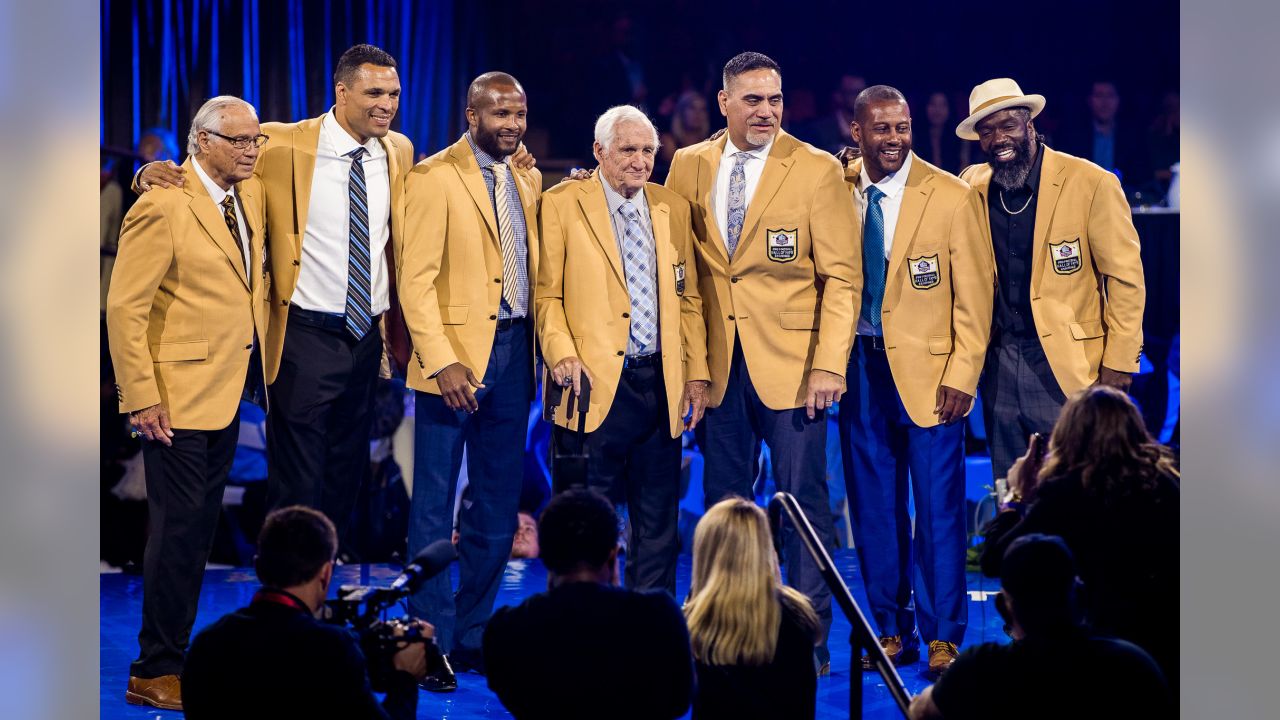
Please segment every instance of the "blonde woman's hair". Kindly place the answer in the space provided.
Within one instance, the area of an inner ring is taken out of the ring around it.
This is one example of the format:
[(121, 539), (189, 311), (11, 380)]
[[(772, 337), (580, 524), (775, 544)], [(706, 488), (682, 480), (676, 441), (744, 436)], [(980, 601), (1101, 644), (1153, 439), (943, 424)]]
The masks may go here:
[(695, 532), (693, 548), (693, 574), (690, 598), (684, 607), (695, 659), (710, 665), (762, 665), (773, 661), (784, 603), (800, 616), (804, 625), (816, 631), (818, 619), (805, 595), (781, 584), (767, 517), (755, 503), (739, 498), (729, 498), (718, 503), (706, 512)]

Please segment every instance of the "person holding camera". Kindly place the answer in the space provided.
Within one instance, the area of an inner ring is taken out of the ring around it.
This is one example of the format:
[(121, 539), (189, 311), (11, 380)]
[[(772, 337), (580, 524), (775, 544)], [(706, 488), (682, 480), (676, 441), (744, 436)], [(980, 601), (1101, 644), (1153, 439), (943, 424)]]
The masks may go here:
[[(391, 656), (385, 699), (380, 705), (370, 683), (370, 671), (356, 635), (344, 627), (322, 623), (316, 616), (324, 604), (332, 576), (337, 547), (336, 527), (322, 512), (301, 506), (290, 506), (270, 513), (259, 536), (255, 566), (262, 586), (248, 606), (228, 614), (201, 632), (193, 641), (181, 680), (185, 714), (188, 720), (220, 718), (340, 717), (345, 718), (412, 718), (416, 712), (419, 681), (428, 673), (427, 652), (424, 642), (408, 642)], [(434, 628), (420, 620), (413, 630), (430, 639)]]

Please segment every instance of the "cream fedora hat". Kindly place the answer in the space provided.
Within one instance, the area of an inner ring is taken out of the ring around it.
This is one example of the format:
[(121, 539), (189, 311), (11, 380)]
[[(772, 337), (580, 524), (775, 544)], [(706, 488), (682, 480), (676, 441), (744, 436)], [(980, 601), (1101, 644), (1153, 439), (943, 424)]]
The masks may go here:
[(961, 139), (978, 141), (979, 137), (975, 130), (975, 126), (981, 119), (1001, 110), (1013, 107), (1029, 107), (1033, 119), (1044, 109), (1045, 98), (1038, 94), (1024, 95), (1016, 82), (1008, 78), (996, 78), (983, 83), (975, 87), (971, 93), (969, 103), (970, 115), (957, 126), (956, 133)]

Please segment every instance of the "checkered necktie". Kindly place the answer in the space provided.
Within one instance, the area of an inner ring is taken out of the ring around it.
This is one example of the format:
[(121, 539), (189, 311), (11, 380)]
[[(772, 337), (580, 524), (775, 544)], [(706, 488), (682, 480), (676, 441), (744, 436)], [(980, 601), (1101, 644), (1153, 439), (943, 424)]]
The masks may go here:
[(248, 271), (248, 258), (244, 257), (244, 247), (242, 243), (233, 196), (227, 195), (223, 200), (221, 204), (223, 211), (223, 217), (237, 248), (241, 251), (242, 260), (246, 268), (246, 277), (252, 276)]
[(346, 328), (356, 339), (362, 339), (367, 334), (371, 326), (371, 259), (368, 220), (367, 191), (361, 156), (367, 151), (364, 147), (359, 147), (345, 155), (352, 159), (349, 180), (349, 259), (347, 295), (345, 308)]
[(746, 184), (744, 168), (745, 163), (750, 156), (744, 152), (738, 152), (735, 156), (736, 161), (730, 176), (728, 193), (726, 233), (727, 249), (731, 260), (738, 245), (745, 219), (746, 205)]
[(510, 200), (508, 186), (510, 179), (508, 166), (503, 163), (496, 163), (490, 167), (494, 177), (494, 195), (503, 264), (502, 281), (502, 296), (513, 313), (517, 311), (519, 298), (517, 256), (518, 252), (510, 212)]
[(625, 221), (624, 256), (625, 274), (631, 301), (630, 338), (635, 350), (640, 351), (650, 347), (656, 337), (658, 316), (655, 286), (655, 269), (656, 263), (655, 250), (641, 221), (639, 212), (631, 201), (626, 201), (618, 209)]
[(873, 184), (866, 190), (867, 204), (863, 234), (863, 263), (864, 281), (861, 310), (861, 318), (873, 327), (881, 326), (882, 304), (886, 281), (884, 218), (879, 202), (886, 194)]

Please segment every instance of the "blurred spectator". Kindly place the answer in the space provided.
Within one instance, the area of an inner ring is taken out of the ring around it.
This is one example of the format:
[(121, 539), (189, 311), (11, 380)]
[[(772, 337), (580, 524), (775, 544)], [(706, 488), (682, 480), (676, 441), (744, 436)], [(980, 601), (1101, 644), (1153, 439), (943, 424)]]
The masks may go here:
[(692, 90), (686, 90), (680, 94), (674, 105), (671, 118), (670, 131), (661, 134), (661, 145), (652, 178), (654, 182), (661, 182), (665, 177), (676, 150), (698, 143), (710, 136), (710, 117), (707, 100), (702, 94)]
[(1146, 146), (1138, 124), (1124, 122), (1125, 118), (1120, 115), (1121, 98), (1115, 83), (1108, 80), (1098, 80), (1092, 83), (1090, 92), (1086, 99), (1087, 117), (1076, 123), (1065, 123), (1058, 144), (1062, 151), (1090, 160), (1100, 166), (1117, 174), (1128, 192), (1151, 182), (1150, 167), (1146, 157)]
[(100, 311), (106, 312), (106, 297), (114, 264), (123, 214), (123, 191), (115, 176), (117, 168), (117, 158), (104, 153), (101, 160), (100, 174)]
[(515, 559), (530, 558), (538, 558), (539, 551), (537, 522), (530, 513), (522, 511), (518, 513), (518, 527), (514, 537), (511, 557)]
[(854, 107), (857, 96), (867, 86), (864, 78), (860, 75), (846, 74), (841, 77), (838, 87), (833, 92), (831, 97), (832, 109), (830, 113), (817, 118), (803, 127), (797, 127), (793, 134), (819, 148), (835, 153), (852, 143), (850, 127), (854, 117)]
[(694, 701), (693, 718), (814, 718), (817, 677), (813, 661), (819, 621), (806, 596), (782, 584), (767, 517), (755, 503), (741, 498), (727, 498), (709, 509), (695, 530), (690, 597), (685, 608), (697, 670), (698, 686)]
[(1176, 688), (1178, 675), (1179, 470), (1171, 451), (1152, 440), (1137, 409), (1125, 393), (1111, 387), (1096, 385), (1076, 393), (1064, 407), (1050, 439), (1047, 456), (1038, 474), (1027, 469), (1035, 461), (1025, 456), (1011, 467), (1008, 477), (1010, 501), (987, 528), (981, 568), (989, 578), (1001, 574), (1001, 560), (1014, 539), (1030, 533), (1046, 533), (1061, 536), (1073, 552), (1088, 590), (1087, 617), (1095, 631), (1132, 641), (1150, 653), (1160, 665), (1171, 686)]
[(929, 95), (925, 108), (925, 122), (915, 126), (916, 152), (930, 163), (953, 174), (957, 174), (970, 163), (969, 155), (970, 151), (969, 143), (960, 139), (956, 134), (954, 129), (955, 123), (950, 121), (951, 114), (950, 103), (946, 92), (936, 91)]
[(1003, 559), (1000, 590), (995, 604), (1014, 643), (1007, 645), (988, 643), (966, 650), (936, 684), (915, 696), (908, 715), (914, 720), (938, 718), (1050, 718), (1089, 718), (1093, 720), (1175, 716), (1161, 673), (1146, 653), (1128, 642), (1090, 634), (1077, 622), (1080, 585), (1071, 553), (1061, 538), (1037, 534), (1025, 536), (1012, 543)]
[(138, 141), (136, 151), (140, 161), (139, 165), (155, 161), (171, 160), (176, 162), (179, 158), (177, 143), (173, 132), (165, 128), (153, 127), (143, 132)]
[(1167, 189), (1172, 176), (1172, 166), (1180, 161), (1180, 96), (1178, 92), (1173, 91), (1165, 94), (1162, 100), (1161, 109), (1148, 131), (1147, 140), (1147, 147), (1151, 165), (1155, 179), (1162, 184), (1162, 189)]

